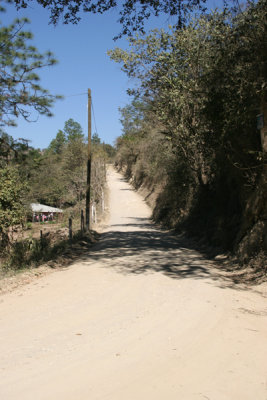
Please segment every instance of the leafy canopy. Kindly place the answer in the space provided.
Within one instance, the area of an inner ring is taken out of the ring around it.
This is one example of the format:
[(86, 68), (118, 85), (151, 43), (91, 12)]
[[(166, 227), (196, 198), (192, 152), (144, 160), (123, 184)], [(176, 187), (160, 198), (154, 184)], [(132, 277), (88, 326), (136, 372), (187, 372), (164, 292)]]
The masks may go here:
[[(189, 167), (198, 177), (198, 181), (204, 183), (222, 169), (222, 164), (248, 171), (247, 176), (250, 181), (262, 167), (258, 136), (255, 121), (262, 100), (266, 95), (266, 1), (259, 0), (257, 4), (251, 5), (242, 13), (236, 16), (226, 12), (216, 12), (190, 19), (183, 29), (170, 31), (154, 30), (147, 35), (137, 35), (129, 39), (129, 50), (117, 48), (109, 52), (110, 58), (122, 65), (122, 69), (136, 83), (136, 87), (128, 92), (149, 106), (156, 119), (163, 127), (165, 138), (170, 140), (178, 160), (185, 160)], [(123, 110), (123, 129), (130, 128), (129, 122), (133, 123), (130, 112), (131, 105)]]
[[(119, 17), (118, 22), (122, 25), (122, 30), (116, 39), (124, 35), (129, 35), (137, 31), (144, 32), (144, 23), (150, 16), (159, 16), (159, 14), (164, 14), (168, 16), (177, 16), (177, 26), (181, 27), (186, 20), (187, 14), (197, 7), (199, 11), (203, 12), (207, 10), (205, 6), (207, 0), (124, 0), (122, 1), (114, 0), (40, 0), (34, 0), (39, 4), (50, 11), (50, 19), (53, 24), (56, 24), (62, 16), (65, 24), (71, 23), (76, 24), (81, 20), (80, 13), (81, 11), (85, 12), (102, 14), (110, 10), (119, 7)], [(28, 7), (32, 0), (13, 0), (18, 9)], [(239, 4), (238, 0), (231, 0), (230, 2), (236, 10)], [(225, 6), (228, 4), (224, 1)]]

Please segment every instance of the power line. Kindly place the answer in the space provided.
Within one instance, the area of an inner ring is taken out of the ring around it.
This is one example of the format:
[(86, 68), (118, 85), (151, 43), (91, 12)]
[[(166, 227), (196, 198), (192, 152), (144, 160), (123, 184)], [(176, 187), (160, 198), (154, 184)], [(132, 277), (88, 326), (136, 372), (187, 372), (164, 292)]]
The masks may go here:
[(64, 98), (72, 97), (76, 96), (87, 95), (87, 93), (85, 92), (83, 93), (75, 94), (64, 96)]
[(95, 116), (93, 104), (93, 100), (92, 102), (92, 106), (93, 116), (95, 128), (95, 131), (98, 137), (98, 133), (97, 129)]
[[(91, 101), (92, 110), (93, 114), (93, 117), (95, 129), (96, 134), (98, 135), (98, 132), (96, 122), (95, 114), (93, 105), (93, 101)], [(66, 98), (85, 95), (89, 94), (86, 92), (82, 92), (84, 93), (75, 94), (64, 96), (64, 98)]]

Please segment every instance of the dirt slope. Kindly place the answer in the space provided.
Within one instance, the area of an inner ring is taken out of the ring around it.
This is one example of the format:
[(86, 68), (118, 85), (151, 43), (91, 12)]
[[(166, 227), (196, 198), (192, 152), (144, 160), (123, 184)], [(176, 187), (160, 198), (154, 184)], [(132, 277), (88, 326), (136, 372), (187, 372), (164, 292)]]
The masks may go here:
[(68, 268), (49, 274), (0, 298), (0, 398), (4, 400), (88, 400), (107, 399), (111, 400), (164, 399), (263, 400), (267, 400), (267, 289), (265, 285), (251, 289), (235, 286), (199, 254), (167, 233), (156, 229), (149, 221), (150, 210), (144, 202), (118, 174), (109, 170), (110, 199), (110, 222), (101, 240), (90, 254)]

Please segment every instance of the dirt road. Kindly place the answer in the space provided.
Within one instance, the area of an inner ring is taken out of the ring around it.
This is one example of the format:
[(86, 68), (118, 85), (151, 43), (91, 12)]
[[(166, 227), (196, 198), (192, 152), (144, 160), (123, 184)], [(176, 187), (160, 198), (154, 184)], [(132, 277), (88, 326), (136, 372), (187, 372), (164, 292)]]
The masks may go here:
[(247, 290), (233, 285), (230, 280), (225, 279), (213, 265), (199, 254), (167, 233), (157, 229), (149, 221), (150, 210), (145, 203), (118, 174), (109, 170), (110, 198), (110, 220), (102, 239), (87, 256), (69, 267), (49, 274), (0, 298), (0, 399), (5, 400), (149, 400), (206, 400), (267, 400), (267, 294), (266, 285)]

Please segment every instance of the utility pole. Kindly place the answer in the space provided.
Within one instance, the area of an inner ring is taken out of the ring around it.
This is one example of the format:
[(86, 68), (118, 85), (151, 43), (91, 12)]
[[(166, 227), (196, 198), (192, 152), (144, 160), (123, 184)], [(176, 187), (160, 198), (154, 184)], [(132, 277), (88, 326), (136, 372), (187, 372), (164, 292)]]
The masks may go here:
[(86, 198), (86, 231), (88, 232), (90, 228), (90, 194), (91, 174), (91, 89), (88, 89), (88, 149), (87, 170), (87, 177)]

